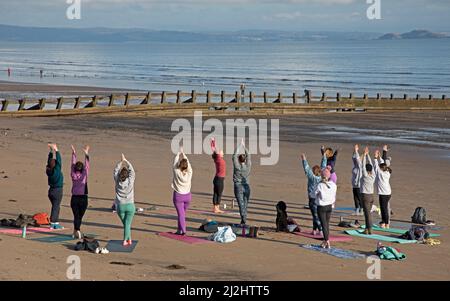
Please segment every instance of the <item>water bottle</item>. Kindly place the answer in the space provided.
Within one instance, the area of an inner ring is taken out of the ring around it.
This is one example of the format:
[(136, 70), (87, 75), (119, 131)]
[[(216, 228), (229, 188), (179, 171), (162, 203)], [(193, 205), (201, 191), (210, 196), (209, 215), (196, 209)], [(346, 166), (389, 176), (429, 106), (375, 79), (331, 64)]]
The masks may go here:
[(26, 238), (26, 226), (27, 225), (23, 226), (22, 231), (22, 238)]

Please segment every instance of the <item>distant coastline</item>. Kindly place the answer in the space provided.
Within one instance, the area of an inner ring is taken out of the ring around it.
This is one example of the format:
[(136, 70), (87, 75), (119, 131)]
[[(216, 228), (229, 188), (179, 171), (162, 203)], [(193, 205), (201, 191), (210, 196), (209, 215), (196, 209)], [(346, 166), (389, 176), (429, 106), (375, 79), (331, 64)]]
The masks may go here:
[(0, 25), (0, 41), (9, 42), (69, 42), (78, 43), (101, 42), (105, 43), (126, 42), (245, 42), (255, 42), (282, 41), (286, 42), (305, 41), (332, 41), (339, 40), (343, 41), (376, 40), (416, 39), (448, 38), (450, 36), (446, 33), (435, 33), (425, 30), (414, 30), (408, 33), (401, 34), (391, 33), (386, 34), (377, 32), (342, 32), (320, 31), (287, 31), (265, 30), (246, 30), (227, 32), (196, 32), (174, 31), (161, 31), (135, 28), (125, 29), (99, 28), (61, 28), (39, 27), (28, 27), (5, 25)]

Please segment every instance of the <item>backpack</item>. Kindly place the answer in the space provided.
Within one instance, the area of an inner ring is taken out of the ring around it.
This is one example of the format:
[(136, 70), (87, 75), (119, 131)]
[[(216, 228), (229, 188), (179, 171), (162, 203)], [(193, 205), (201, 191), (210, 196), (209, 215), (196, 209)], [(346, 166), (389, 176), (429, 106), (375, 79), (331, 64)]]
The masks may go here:
[(47, 213), (38, 213), (33, 216), (34, 221), (35, 220), (37, 221), (35, 222), (39, 225), (49, 225), (50, 223), (50, 219)]
[(412, 217), (411, 216), (412, 222), (412, 223), (421, 224), (426, 224), (427, 220), (426, 219), (426, 212), (425, 208), (421, 207), (417, 207)]

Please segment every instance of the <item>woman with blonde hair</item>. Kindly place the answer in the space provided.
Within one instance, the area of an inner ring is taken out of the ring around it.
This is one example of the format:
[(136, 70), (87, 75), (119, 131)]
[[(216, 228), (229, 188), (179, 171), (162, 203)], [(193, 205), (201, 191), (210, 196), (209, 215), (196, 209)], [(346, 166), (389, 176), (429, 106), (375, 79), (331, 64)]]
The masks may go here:
[(173, 188), (173, 201), (178, 217), (178, 228), (176, 234), (181, 235), (185, 235), (187, 231), (186, 228), (186, 223), (185, 219), (187, 210), (190, 204), (192, 198), (191, 191), (191, 186), (193, 171), (190, 163), (187, 157), (184, 153), (181, 147), (180, 150), (175, 157), (172, 165), (173, 171), (172, 190)]

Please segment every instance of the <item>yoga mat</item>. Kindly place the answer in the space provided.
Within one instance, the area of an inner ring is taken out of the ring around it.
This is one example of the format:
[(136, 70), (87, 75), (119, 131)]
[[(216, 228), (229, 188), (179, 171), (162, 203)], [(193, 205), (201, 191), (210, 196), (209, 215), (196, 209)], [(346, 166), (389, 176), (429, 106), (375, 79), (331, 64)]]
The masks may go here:
[[(76, 238), (72, 238), (72, 235), (66, 235), (61, 235), (45, 236), (43, 237), (30, 239), (30, 240), (48, 243), (64, 242), (66, 241), (77, 240)], [(85, 236), (90, 237), (95, 237), (98, 235), (92, 234), (85, 234)]]
[[(404, 228), (404, 230), (405, 232), (410, 229), (411, 226), (416, 224), (414, 224), (407, 222), (391, 221), (390, 224), (392, 226), (400, 228)], [(435, 226), (427, 225), (421, 225), (417, 224), (419, 226), (424, 226), (431, 230), (436, 231), (442, 230), (444, 228), (439, 226), (433, 225)], [(381, 220), (379, 219), (374, 220), (377, 222), (381, 222)]]
[[(379, 226), (374, 224), (372, 228), (372, 230), (383, 232), (391, 233), (396, 234), (402, 235), (403, 234), (408, 230), (399, 229), (395, 228), (391, 228), (387, 229), (386, 228), (382, 228)], [(435, 237), (439, 237), (441, 236), (440, 234), (430, 233), (429, 234), (431, 238)], [(361, 229), (365, 229), (365, 225), (362, 225)]]
[(337, 207), (335, 208), (334, 209), (334, 210), (339, 211), (355, 211), (355, 208), (351, 207)]
[[(329, 235), (329, 240), (332, 242), (345, 242), (352, 241), (351, 237), (338, 235)], [(323, 240), (323, 236), (319, 235), (312, 235), (311, 233), (305, 232), (291, 232), (294, 234), (301, 236), (319, 240)]]
[(318, 245), (316, 245), (302, 244), (301, 247), (310, 250), (315, 251), (333, 256), (344, 259), (361, 259), (367, 257), (363, 254), (343, 249), (335, 248), (331, 247), (330, 249), (325, 249)]
[(345, 230), (344, 232), (349, 235), (354, 236), (371, 239), (377, 240), (381, 241), (394, 242), (402, 244), (417, 243), (417, 241), (415, 240), (407, 240), (399, 238), (392, 237), (375, 234), (369, 235), (362, 234), (363, 231), (353, 230)]
[(115, 252), (128, 253), (132, 253), (134, 250), (138, 242), (137, 240), (133, 240), (131, 246), (122, 246), (123, 240), (110, 240), (106, 246), (106, 249), (113, 253)]
[[(64, 230), (62, 229), (53, 229), (45, 227), (27, 227), (26, 231), (28, 232), (26, 233), (47, 233), (55, 231)], [(4, 234), (8, 234), (21, 235), (22, 233), (22, 228), (0, 228), (0, 233)]]
[(224, 213), (216, 213), (208, 211), (192, 209), (188, 209), (188, 214), (189, 212), (201, 214), (214, 215), (219, 215), (217, 216), (224, 215), (239, 215), (239, 212), (224, 211)]
[(166, 232), (161, 232), (157, 235), (171, 239), (177, 240), (185, 243), (192, 244), (196, 244), (209, 243), (212, 242), (204, 238), (199, 238), (186, 235), (178, 235), (174, 233)]

